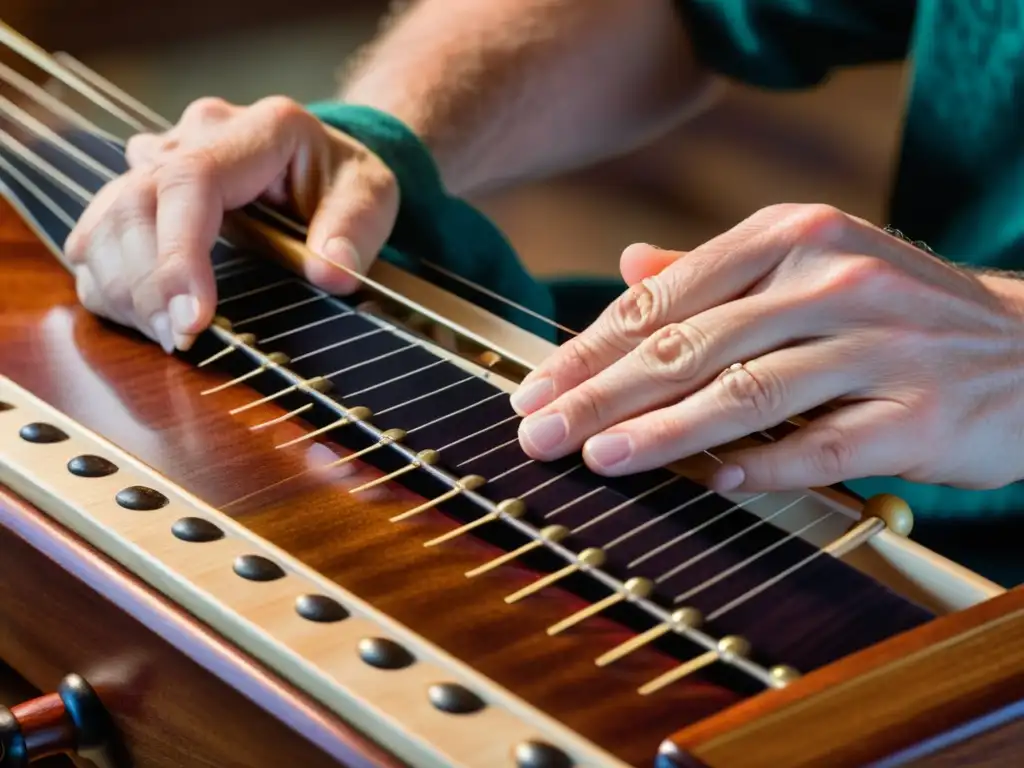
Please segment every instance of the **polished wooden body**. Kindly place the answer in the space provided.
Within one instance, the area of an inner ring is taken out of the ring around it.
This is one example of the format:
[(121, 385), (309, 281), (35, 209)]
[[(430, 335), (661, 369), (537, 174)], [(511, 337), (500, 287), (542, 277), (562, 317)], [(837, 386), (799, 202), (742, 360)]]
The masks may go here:
[[(173, 766), (271, 768), (292, 764), (320, 768), (339, 765), (396, 767), (400, 764), (201, 626), (178, 608), (143, 588), (123, 570), (7, 492), (0, 492), (0, 582), (6, 587), (0, 594), (0, 655), (40, 689), (53, 690), (68, 670), (75, 670), (93, 682), (108, 709), (114, 714), (123, 744), (136, 766)], [(304, 727), (330, 730), (335, 759), (265, 710), (276, 705), (301, 714)], [(131, 594), (139, 610), (152, 617), (145, 623), (127, 614), (95, 589), (101, 582), (110, 593)], [(246, 679), (252, 686), (244, 694), (223, 679)], [(204, 659), (212, 671), (193, 659)]]
[[(485, 578), (466, 579), (465, 572), (500, 554), (499, 550), (467, 540), (443, 550), (423, 548), (424, 541), (457, 526), (454, 521), (433, 512), (399, 527), (386, 519), (415, 505), (404, 491), (382, 491), (375, 502), (345, 495), (344, 487), (366, 479), (358, 465), (328, 479), (314, 475), (251, 498), (246, 495), (307, 469), (305, 451), (274, 451), (274, 445), (304, 433), (300, 425), (286, 423), (253, 435), (247, 428), (283, 412), (269, 405), (232, 417), (227, 410), (255, 399), (252, 393), (239, 388), (203, 398), (199, 391), (224, 379), (163, 355), (152, 343), (101, 323), (78, 306), (70, 277), (6, 206), (0, 209), (3, 259), (0, 263), (0, 372), (283, 548), (529, 702), (631, 764), (649, 764), (663, 739), (683, 724), (699, 720), (736, 700), (727, 690), (710, 686), (669, 688), (655, 699), (636, 696), (637, 687), (676, 664), (656, 651), (641, 651), (612, 671), (597, 670), (593, 659), (632, 634), (598, 616), (582, 631), (548, 638), (546, 628), (586, 605), (577, 598), (552, 590), (515, 607), (504, 604), (503, 597), (536, 579), (535, 573), (510, 566)], [(34, 644), (0, 639), (0, 653), (41, 689), (54, 684), (45, 649), (35, 659)], [(30, 589), (38, 577), (20, 569), (6, 576), (9, 593)], [(96, 648), (111, 641), (99, 620)], [(125, 728), (146, 730), (148, 720), (128, 719)], [(152, 766), (178, 765), (153, 754)], [(19, 602), (14, 611), (24, 617), (27, 607)], [(130, 657), (131, 642), (120, 653)], [(74, 620), (92, 622), (87, 613)], [(62, 622), (73, 619), (52, 611)], [(61, 604), (74, 611), (74, 600)]]
[(863, 765), (878, 758), (904, 752), (910, 765), (949, 764), (943, 753), (968, 761), (976, 754), (1014, 764), (1024, 752), (1024, 642), (1024, 589), (1020, 588), (851, 656), (809, 675), (787, 688), (744, 702), (724, 714), (676, 734), (665, 752), (681, 763), (748, 768), (774, 764), (797, 768), (819, 765)]
[[(529, 571), (506, 567), (484, 579), (466, 580), (464, 572), (499, 554), (489, 546), (466, 539), (442, 551), (423, 549), (422, 542), (455, 526), (445, 515), (430, 513), (399, 527), (386, 518), (415, 504), (404, 491), (385, 490), (373, 502), (345, 495), (344, 488), (367, 478), (356, 463), (329, 477), (314, 474), (288, 480), (333, 453), (327, 444), (300, 451), (275, 451), (274, 445), (304, 433), (300, 425), (286, 422), (256, 434), (246, 429), (283, 413), (271, 404), (231, 417), (227, 410), (255, 399), (241, 387), (204, 398), (198, 393), (223, 377), (192, 368), (132, 334), (107, 326), (78, 307), (70, 278), (5, 205), (0, 208), (0, 371), (21, 385), (404, 624), (506, 688), (632, 765), (649, 764), (664, 738), (683, 727), (666, 759), (725, 766), (718, 745), (731, 744), (756, 755), (757, 733), (790, 711), (794, 725), (806, 716), (801, 705), (832, 695), (831, 685), (854, 679), (869, 667), (860, 660), (823, 670), (785, 692), (762, 696), (737, 709), (726, 710), (736, 699), (724, 689), (710, 686), (668, 688), (654, 699), (637, 697), (635, 688), (674, 664), (655, 650), (642, 650), (613, 670), (595, 670), (593, 659), (630, 635), (598, 617), (583, 630), (551, 638), (543, 630), (584, 605), (572, 596), (552, 589), (513, 609), (501, 598), (536, 578)], [(5, 556), (0, 622), (14, 630), (0, 633), (0, 653), (37, 686), (48, 689), (65, 672), (116, 669), (121, 675), (107, 697), (139, 767), (181, 765), (183, 749), (193, 765), (329, 764), (333, 761), (297, 734), (332, 747), (335, 762), (346, 749), (354, 764), (389, 764), (382, 752), (221, 641), (220, 652), (233, 657), (232, 673), (196, 661), (195, 649), (218, 639), (192, 620), (192, 644), (169, 645), (151, 623), (123, 616), (125, 589), (137, 600), (155, 600), (169, 616), (177, 610), (21, 502), (2, 497), (1, 542)], [(921, 721), (920, 728), (889, 730), (882, 740), (864, 723), (877, 722), (849, 713), (849, 727), (870, 740), (832, 766), (891, 754), (1006, 702), (1024, 666), (1022, 654), (1008, 654), (1000, 665), (979, 665), (960, 690), (970, 701), (948, 709), (948, 721)], [(866, 652), (869, 659), (899, 659), (907, 641), (926, 649), (939, 640), (933, 625)], [(778, 747), (792, 757), (806, 746), (789, 730)], [(968, 642), (953, 649), (947, 664), (975, 662)], [(924, 707), (932, 681), (910, 676), (921, 695), (907, 703)], [(943, 620), (953, 637), (970, 626), (970, 614)], [(101, 565), (86, 584), (72, 570), (87, 559)], [(983, 606), (993, 627), (1012, 607)], [(42, 550), (55, 541), (64, 541), (64, 560)], [(281, 716), (290, 700), (289, 727), (274, 722), (267, 709)], [(260, 680), (246, 692), (258, 705), (236, 691), (240, 680)], [(281, 761), (268, 743), (302, 759)], [(46, 622), (68, 630), (59, 644)], [(900, 720), (914, 720), (917, 711), (886, 713)], [(238, 758), (238, 743), (251, 746), (249, 758)], [(44, 615), (31, 607), (50, 603)], [(179, 627), (190, 622), (178, 611)]]

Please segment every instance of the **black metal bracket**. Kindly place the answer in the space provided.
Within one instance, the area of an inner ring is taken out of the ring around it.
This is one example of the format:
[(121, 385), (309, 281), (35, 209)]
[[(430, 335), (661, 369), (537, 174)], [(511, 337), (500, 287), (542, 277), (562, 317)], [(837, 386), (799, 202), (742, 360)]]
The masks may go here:
[(91, 761), (98, 768), (129, 768), (130, 762), (121, 744), (112, 718), (96, 692), (81, 675), (71, 674), (65, 677), (58, 687), (58, 694), (63, 702), (68, 716), (74, 725), (76, 736), (76, 755)]
[[(62, 751), (88, 760), (97, 768), (130, 768), (131, 763), (122, 745), (112, 718), (96, 692), (82, 676), (70, 673), (61, 682), (56, 693), (64, 707), (63, 715), (73, 726), (74, 742), (54, 745), (55, 751)], [(0, 768), (28, 768), (33, 761), (30, 757), (27, 743), (32, 734), (26, 734), (21, 723), (11, 709), (0, 706)], [(53, 701), (52, 696), (43, 699)]]
[(0, 768), (26, 768), (29, 764), (25, 740), (18, 722), (11, 711), (7, 707), (0, 706)]

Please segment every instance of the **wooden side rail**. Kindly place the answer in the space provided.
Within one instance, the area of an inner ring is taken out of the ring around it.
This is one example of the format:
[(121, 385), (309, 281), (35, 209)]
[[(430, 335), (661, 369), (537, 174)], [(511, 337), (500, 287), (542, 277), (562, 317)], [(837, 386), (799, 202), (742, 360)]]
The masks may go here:
[[(38, 690), (53, 691), (69, 671), (77, 671), (94, 687), (108, 711), (133, 768), (225, 768), (242, 764), (250, 768), (279, 768), (290, 764), (310, 768), (400, 768), (397, 760), (256, 663), (2, 486), (0, 490), (0, 657)], [(48, 712), (50, 721), (59, 710), (48, 700), (10, 709), (23, 720), (32, 709)], [(66, 735), (56, 740), (66, 746)]]
[[(759, 768), (768, 764), (793, 768), (862, 766), (889, 757), (939, 736), (962, 733), (961, 740), (972, 736), (964, 724), (1003, 710), (1005, 722), (993, 717), (992, 728), (1021, 715), (1022, 707), (1012, 706), (1024, 701), (1024, 590), (1023, 586), (974, 607), (950, 615), (812, 673), (784, 689), (765, 693), (673, 735), (663, 746), (662, 755), (669, 764), (715, 768)], [(1024, 729), (1016, 728), (1017, 737), (1007, 744), (1007, 766), (1024, 754)]]

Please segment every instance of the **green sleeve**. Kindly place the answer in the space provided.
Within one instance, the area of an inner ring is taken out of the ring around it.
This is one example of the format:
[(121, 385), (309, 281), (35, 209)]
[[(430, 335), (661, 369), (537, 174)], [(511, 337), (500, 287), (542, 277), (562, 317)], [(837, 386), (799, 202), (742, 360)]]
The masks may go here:
[(546, 318), (555, 318), (554, 300), (549, 289), (534, 279), (524, 267), (510, 244), (497, 227), (484, 215), (461, 199), (451, 196), (445, 188), (434, 158), (412, 130), (392, 116), (368, 107), (330, 101), (309, 105), (308, 109), (322, 121), (351, 136), (377, 154), (396, 176), (400, 191), (400, 204), (396, 225), (379, 256), (461, 296), (544, 338), (555, 340), (552, 326), (443, 274), (424, 263), (429, 262), (511, 300)]
[(915, 14), (916, 0), (677, 0), (679, 10), (690, 33), (699, 60), (710, 69), (730, 78), (755, 86), (776, 89), (794, 89), (810, 87), (823, 81), (834, 68), (902, 59), (908, 52)]

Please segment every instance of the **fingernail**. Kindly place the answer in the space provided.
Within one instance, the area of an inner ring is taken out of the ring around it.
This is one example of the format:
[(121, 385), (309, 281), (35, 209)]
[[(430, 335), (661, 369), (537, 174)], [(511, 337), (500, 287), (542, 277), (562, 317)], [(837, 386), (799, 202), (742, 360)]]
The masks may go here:
[(523, 383), (513, 394), (510, 399), (510, 403), (519, 415), (525, 415), (533, 412), (546, 405), (552, 400), (554, 392), (553, 384), (550, 377), (544, 376), (536, 380)]
[(172, 329), (170, 317), (167, 313), (161, 312), (151, 317), (150, 322), (151, 327), (158, 341), (166, 353), (170, 354), (174, 352), (175, 348), (174, 334)]
[(175, 333), (174, 336), (174, 342), (175, 348), (183, 352), (187, 351), (191, 348), (195, 341), (195, 336), (192, 335)]
[(609, 469), (629, 458), (632, 452), (632, 441), (628, 435), (619, 433), (597, 435), (586, 442), (584, 449), (584, 454), (589, 461), (602, 469)]
[(745, 473), (742, 467), (734, 465), (724, 465), (716, 471), (712, 478), (711, 484), (714, 491), (721, 493), (732, 491), (739, 487), (745, 481)]
[(565, 419), (561, 414), (554, 413), (536, 417), (529, 417), (523, 421), (520, 428), (521, 436), (538, 453), (547, 454), (558, 448), (567, 436), (567, 424)]
[(178, 295), (171, 299), (168, 306), (168, 311), (175, 331), (180, 334), (188, 334), (194, 330), (195, 325), (199, 319), (200, 309), (199, 301), (196, 297), (188, 295)]
[(362, 273), (362, 264), (360, 256), (353, 245), (348, 239), (341, 237), (333, 237), (326, 242), (322, 250), (322, 255), (330, 261), (336, 262)]

